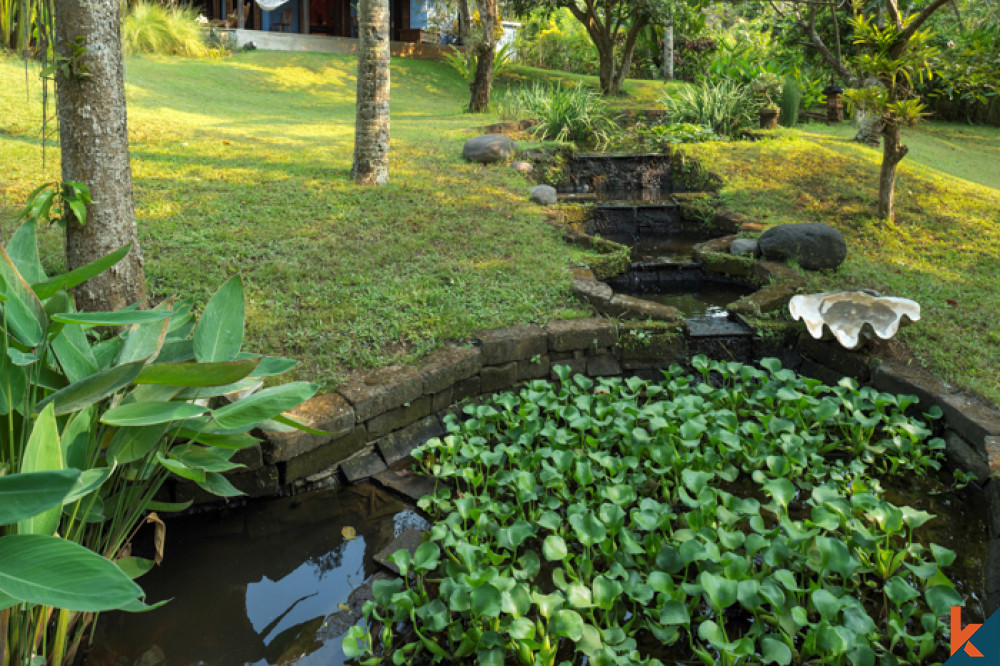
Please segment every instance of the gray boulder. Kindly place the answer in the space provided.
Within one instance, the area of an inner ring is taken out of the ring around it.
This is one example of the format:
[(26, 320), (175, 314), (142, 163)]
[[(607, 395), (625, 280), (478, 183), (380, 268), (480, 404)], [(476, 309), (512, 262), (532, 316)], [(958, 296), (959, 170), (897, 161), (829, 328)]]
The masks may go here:
[(524, 161), (517, 161), (511, 164), (511, 168), (520, 173), (525, 174), (531, 174), (534, 170), (533, 166), (530, 162)]
[(796, 223), (776, 226), (764, 232), (759, 239), (760, 250), (766, 259), (776, 261), (796, 260), (803, 268), (811, 270), (835, 269), (846, 259), (847, 247), (843, 235), (837, 230), (825, 224), (819, 223)]
[(557, 194), (556, 189), (548, 185), (538, 185), (530, 189), (530, 197), (532, 202), (542, 205), (551, 205), (556, 203), (557, 199)]
[(756, 257), (760, 255), (760, 249), (758, 239), (742, 238), (738, 238), (731, 243), (729, 250), (732, 255), (740, 256), (747, 255), (752, 257)]
[(488, 164), (501, 162), (510, 158), (516, 153), (517, 147), (516, 142), (505, 136), (493, 134), (487, 134), (470, 139), (464, 144), (463, 153), (465, 159), (474, 162)]

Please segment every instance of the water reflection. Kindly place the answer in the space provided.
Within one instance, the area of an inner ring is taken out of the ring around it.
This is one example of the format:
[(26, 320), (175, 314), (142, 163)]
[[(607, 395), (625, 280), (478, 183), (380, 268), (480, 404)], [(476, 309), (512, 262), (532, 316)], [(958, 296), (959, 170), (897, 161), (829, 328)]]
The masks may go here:
[[(221, 514), (188, 517), (168, 524), (167, 558), (163, 566), (140, 580), (150, 600), (173, 598), (167, 606), (147, 614), (107, 614), (100, 620), (94, 646), (84, 663), (90, 666), (130, 666), (147, 653), (164, 656), (149, 663), (188, 666), (194, 664), (250, 664), (254, 666), (343, 664), (339, 639), (358, 618), (364, 598), (363, 583), (376, 571), (370, 557), (408, 527), (425, 527), (426, 522), (397, 499), (372, 486), (359, 486), (341, 490), (260, 502)], [(340, 532), (348, 524), (357, 530), (357, 538), (347, 542)]]

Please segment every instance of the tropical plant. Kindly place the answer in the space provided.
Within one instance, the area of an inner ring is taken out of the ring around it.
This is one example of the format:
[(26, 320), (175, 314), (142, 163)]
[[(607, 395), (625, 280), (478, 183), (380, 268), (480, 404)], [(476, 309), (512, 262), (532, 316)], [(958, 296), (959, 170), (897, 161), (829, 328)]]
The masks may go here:
[[(444, 54), (444, 59), (463, 79), (470, 83), (474, 80), (477, 65), (475, 52), (470, 49), (462, 49), (452, 46)], [(513, 43), (509, 42), (494, 50), (494, 76), (500, 76), (508, 72), (514, 61), (513, 57), (514, 51)]]
[(0, 49), (8, 49), (25, 54), (36, 51), (44, 51), (51, 42), (53, 7), (52, 0), (0, 0)]
[(500, 101), (502, 112), (505, 117), (520, 117), (533, 119), (536, 123), (529, 129), (536, 137), (560, 141), (571, 141), (600, 146), (606, 145), (613, 139), (618, 126), (606, 101), (594, 91), (581, 86), (546, 85), (537, 83), (529, 87), (514, 88), (507, 91)]
[(670, 123), (649, 126), (638, 124), (632, 128), (636, 144), (643, 150), (662, 151), (679, 144), (719, 140), (725, 140), (725, 138), (717, 134), (710, 128), (687, 123)]
[(915, 397), (887, 395), (845, 379), (834, 387), (801, 377), (768, 358), (758, 367), (693, 358), (696, 375), (673, 365), (660, 383), (633, 378), (589, 379), (557, 365), (558, 384), (536, 381), (448, 419), (448, 435), (419, 447), (413, 454), (422, 469), (442, 482), (418, 504), (436, 520), (427, 540), (412, 553), (402, 549), (391, 556), (401, 578), (377, 581), (364, 611), (369, 623), (352, 628), (343, 641), (344, 654), (363, 663), (519, 663), (527, 665), (688, 663), (855, 664), (921, 663), (940, 654), (949, 609), (963, 602), (944, 573), (957, 554), (919, 536), (932, 514), (885, 500), (882, 478), (904, 483), (941, 465), (943, 444), (922, 421), (905, 416)]
[(518, 61), (523, 64), (548, 69), (553, 69), (583, 74), (597, 74), (599, 63), (597, 53), (583, 24), (576, 20), (567, 8), (559, 8), (551, 12), (533, 11), (522, 22), (515, 39)]
[(782, 89), (780, 100), (780, 109), (779, 122), (783, 125), (789, 127), (795, 126), (798, 122), (799, 115), (803, 96), (801, 87), (796, 79), (790, 76), (785, 79)]
[(674, 123), (689, 123), (710, 128), (717, 134), (728, 137), (735, 137), (753, 125), (757, 118), (757, 112), (759, 105), (752, 87), (729, 81), (721, 81), (716, 83), (704, 82), (700, 85), (693, 85), (672, 90), (660, 98), (659, 102), (663, 106), (670, 121)]
[(130, 6), (124, 25), (124, 45), (127, 54), (146, 54), (201, 57), (209, 55), (209, 50), (205, 42), (205, 31), (197, 24), (198, 11), (188, 4), (163, 4), (146, 0), (139, 0)]
[(150, 610), (139, 587), (130, 581), (151, 568), (152, 561), (129, 556), (129, 543), (150, 512), (186, 508), (156, 500), (160, 488), (171, 475), (194, 483), (212, 494), (227, 497), (241, 494), (222, 474), (241, 466), (230, 461), (235, 452), (258, 442), (248, 432), (257, 427), (284, 428), (297, 425), (281, 414), (311, 397), (317, 387), (301, 382), (266, 388), (233, 403), (223, 399), (236, 393), (260, 388), (264, 379), (288, 371), (296, 362), (242, 352), (244, 316), (243, 285), (238, 275), (222, 285), (196, 320), (190, 304), (166, 301), (147, 311), (132, 307), (116, 312), (77, 313), (69, 290), (118, 263), (129, 252), (127, 246), (89, 265), (50, 278), (39, 260), (35, 238), (36, 219), (47, 219), (57, 189), (41, 189), (25, 211), (26, 220), (0, 252), (0, 346), (0, 529), (0, 653), (8, 664), (30, 664), (41, 657), (56, 665), (71, 662), (97, 612), (114, 608), (131, 611)]

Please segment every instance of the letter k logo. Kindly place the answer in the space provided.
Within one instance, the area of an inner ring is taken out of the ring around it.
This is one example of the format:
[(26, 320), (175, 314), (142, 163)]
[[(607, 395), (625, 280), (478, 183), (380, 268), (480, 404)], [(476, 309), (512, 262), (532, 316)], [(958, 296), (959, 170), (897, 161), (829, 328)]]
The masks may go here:
[(952, 606), (950, 616), (950, 640), (951, 654), (953, 655), (964, 645), (964, 651), (971, 657), (985, 657), (971, 642), (967, 642), (972, 636), (982, 625), (980, 624), (970, 624), (962, 630), (961, 623), (961, 607)]

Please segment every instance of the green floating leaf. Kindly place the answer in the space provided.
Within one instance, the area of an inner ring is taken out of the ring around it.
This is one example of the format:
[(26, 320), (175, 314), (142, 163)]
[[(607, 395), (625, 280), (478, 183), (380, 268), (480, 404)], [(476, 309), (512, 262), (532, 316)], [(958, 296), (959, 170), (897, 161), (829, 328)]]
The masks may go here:
[(542, 553), (547, 561), (562, 561), (567, 557), (568, 553), (567, 547), (563, 538), (557, 535), (548, 535), (544, 541), (542, 547)]
[(769, 636), (765, 636), (760, 640), (763, 662), (777, 664), (781, 666), (788, 666), (792, 661), (793, 656), (790, 648), (783, 641)]
[(500, 590), (488, 582), (476, 587), (471, 594), (471, 611), (474, 617), (498, 617), (502, 610), (502, 596)]
[(551, 621), (550, 625), (550, 629), (556, 636), (563, 637), (575, 642), (580, 640), (582, 636), (584, 624), (581, 616), (576, 611), (563, 609), (556, 612)]
[(0, 537), (0, 591), (10, 596), (30, 603), (83, 612), (100, 612), (120, 608), (142, 597), (143, 591), (115, 564), (84, 547), (70, 541), (46, 535), (18, 535)]

